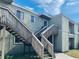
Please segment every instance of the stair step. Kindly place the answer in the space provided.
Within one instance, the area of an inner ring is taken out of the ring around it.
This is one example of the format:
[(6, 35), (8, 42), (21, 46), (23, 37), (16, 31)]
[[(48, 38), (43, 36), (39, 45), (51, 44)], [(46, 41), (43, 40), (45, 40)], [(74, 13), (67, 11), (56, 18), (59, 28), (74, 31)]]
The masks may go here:
[(9, 29), (7, 30), (11, 32), (12, 30), (13, 29)]
[(44, 54), (44, 57), (49, 56), (51, 55), (48, 54)]
[(30, 56), (34, 58), (39, 58), (39, 56), (35, 55), (36, 56)]
[(48, 51), (44, 51), (44, 54), (49, 54)]
[(52, 59), (52, 57), (44, 57), (44, 59)]
[(20, 38), (20, 40), (23, 40), (23, 38)]
[(44, 57), (48, 56), (52, 56), (49, 54), (44, 54)]
[(12, 34), (17, 34), (14, 32), (12, 32)]
[(18, 34), (15, 34), (15, 36), (18, 36)]
[(22, 38), (19, 36), (17, 36), (17, 38)]
[(52, 59), (52, 57), (46, 49), (44, 51), (44, 59)]

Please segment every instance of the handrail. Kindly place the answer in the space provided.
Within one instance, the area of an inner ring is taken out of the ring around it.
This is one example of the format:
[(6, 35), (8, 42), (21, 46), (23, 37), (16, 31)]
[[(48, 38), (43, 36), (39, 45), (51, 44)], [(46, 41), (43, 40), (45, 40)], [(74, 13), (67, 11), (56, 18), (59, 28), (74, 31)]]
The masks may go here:
[(58, 32), (58, 28), (57, 30), (58, 26), (57, 25), (53, 24), (50, 26), (40, 34), (45, 34), (43, 35), (47, 38), (52, 34), (57, 34)]
[(48, 31), (48, 30), (54, 26), (56, 26), (54, 24), (52, 25), (46, 29), (46, 30), (41, 33), (44, 33)]
[[(48, 50), (49, 53), (50, 53), (50, 55), (52, 55), (52, 58), (55, 58), (55, 55), (54, 55), (53, 44), (49, 42), (47, 38), (54, 33), (53, 30), (55, 30), (55, 32), (57, 31), (57, 28), (53, 29), (54, 26), (56, 27), (56, 25), (53, 24), (53, 25), (52, 25), (49, 27), (46, 30), (41, 33), (41, 36), (42, 36), (41, 41), (45, 48)], [(55, 30), (56, 29), (56, 30)]]
[(40, 58), (44, 59), (44, 46), (43, 45), (33, 33), (32, 36), (33, 34), (32, 41), (32, 45), (35, 50), (40, 57)]
[(39, 34), (40, 32), (47, 28), (47, 26), (44, 26), (44, 27), (40, 29), (40, 30), (35, 33), (35, 35)]

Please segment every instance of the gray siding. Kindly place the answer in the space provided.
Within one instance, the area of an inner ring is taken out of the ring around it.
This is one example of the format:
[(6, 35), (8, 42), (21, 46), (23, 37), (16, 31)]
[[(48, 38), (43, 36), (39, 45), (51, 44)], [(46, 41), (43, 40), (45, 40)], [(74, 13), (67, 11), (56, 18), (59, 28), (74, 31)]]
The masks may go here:
[[(44, 19), (39, 17), (39, 15), (31, 12), (27, 10), (21, 8), (13, 5), (10, 5), (8, 6), (11, 11), (12, 9), (12, 13), (13, 11), (15, 15), (16, 14), (16, 10), (20, 10), (20, 11), (24, 12), (24, 19), (21, 21), (33, 32), (35, 32), (39, 30), (44, 24)], [(35, 22), (31, 22), (31, 16), (34, 16), (35, 18)]]

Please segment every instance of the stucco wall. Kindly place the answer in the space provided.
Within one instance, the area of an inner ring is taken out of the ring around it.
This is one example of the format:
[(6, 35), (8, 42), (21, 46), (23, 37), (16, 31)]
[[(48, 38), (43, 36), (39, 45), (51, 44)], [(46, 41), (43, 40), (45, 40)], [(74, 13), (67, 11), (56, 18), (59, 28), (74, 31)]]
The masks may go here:
[(74, 48), (78, 48), (79, 41), (77, 40), (79, 40), (78, 37), (78, 24), (75, 23), (74, 26), (74, 34), (75, 32), (74, 39)]
[(23, 53), (23, 44), (19, 45), (21, 44), (15, 44), (14, 41), (14, 36), (10, 34), (10, 33), (6, 31), (6, 35), (5, 42), (5, 54), (16, 54)]
[(62, 51), (62, 32), (60, 31), (62, 28), (62, 19), (61, 15), (56, 15), (58, 16), (54, 16), (49, 22), (49, 26), (53, 24), (56, 24), (57, 25), (59, 29), (58, 28), (59, 31), (57, 37), (55, 41), (56, 45), (55, 46), (55, 51)]
[(70, 50), (69, 49), (69, 35), (68, 37), (69, 31), (69, 20), (64, 16), (62, 16), (62, 52)]

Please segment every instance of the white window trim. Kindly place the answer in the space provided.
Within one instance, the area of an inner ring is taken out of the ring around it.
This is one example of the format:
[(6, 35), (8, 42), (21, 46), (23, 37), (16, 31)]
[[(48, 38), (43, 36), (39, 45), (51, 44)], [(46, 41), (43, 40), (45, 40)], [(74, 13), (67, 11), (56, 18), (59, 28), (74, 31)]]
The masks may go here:
[[(30, 20), (32, 23), (36, 23), (35, 22), (36, 17), (33, 15), (30, 16)], [(31, 16), (34, 16), (34, 22), (31, 21)]]
[(47, 28), (48, 26), (48, 21), (46, 20), (43, 21), (47, 21)]
[(20, 10), (16, 9), (16, 13), (15, 13), (17, 16), (17, 10), (23, 13), (23, 19), (19, 19), (22, 21), (24, 20), (24, 12)]

